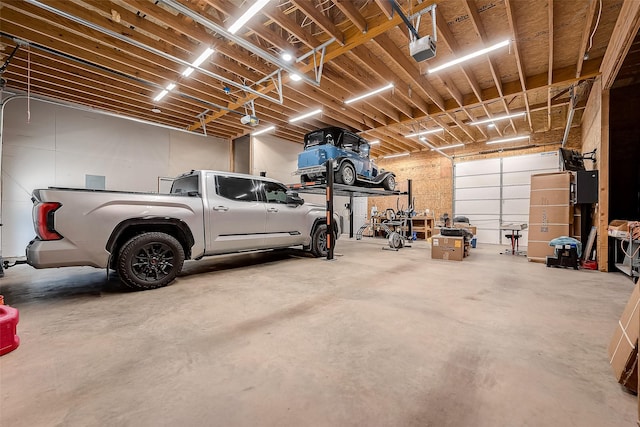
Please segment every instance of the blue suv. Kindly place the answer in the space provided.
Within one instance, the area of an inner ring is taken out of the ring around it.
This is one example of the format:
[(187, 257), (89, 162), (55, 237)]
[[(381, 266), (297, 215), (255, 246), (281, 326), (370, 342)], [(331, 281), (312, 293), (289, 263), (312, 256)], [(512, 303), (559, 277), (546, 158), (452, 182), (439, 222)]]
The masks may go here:
[(298, 155), (298, 168), (295, 173), (301, 175), (302, 183), (321, 179), (325, 179), (326, 169), (324, 165), (328, 159), (334, 159), (334, 182), (351, 186), (356, 185), (368, 187), (380, 187), (393, 192), (396, 183), (395, 174), (378, 168), (369, 157), (370, 145), (365, 139), (347, 130), (336, 127), (330, 127), (310, 132), (305, 135), (304, 151)]

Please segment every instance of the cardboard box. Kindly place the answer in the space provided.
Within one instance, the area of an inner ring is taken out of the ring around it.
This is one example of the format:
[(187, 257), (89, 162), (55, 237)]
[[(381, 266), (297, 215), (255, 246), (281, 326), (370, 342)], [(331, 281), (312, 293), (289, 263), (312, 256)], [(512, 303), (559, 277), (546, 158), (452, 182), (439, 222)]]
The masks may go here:
[(609, 346), (608, 351), (609, 360), (614, 372), (616, 378), (618, 382), (630, 390), (635, 391), (638, 385), (638, 361), (637, 356), (638, 336), (640, 328), (640, 318), (639, 314), (640, 296), (640, 290), (638, 284), (636, 284), (619, 321)]
[(629, 222), (625, 220), (612, 220), (608, 226), (607, 232), (609, 236), (624, 239), (629, 237)]
[(548, 244), (552, 239), (563, 236), (568, 236), (572, 235), (573, 211), (570, 199), (570, 187), (573, 175), (569, 172), (554, 173), (531, 175), (531, 186), (528, 233), (527, 258), (532, 261), (546, 262), (546, 256), (554, 256), (555, 250)]
[(531, 178), (531, 190), (550, 189), (565, 189), (568, 191), (573, 178), (573, 173), (566, 171), (562, 172), (556, 172), (532, 175)]
[(623, 231), (628, 232), (629, 230), (629, 224), (627, 220), (613, 220), (609, 223), (608, 228), (608, 230), (617, 231)]
[(432, 259), (438, 259), (462, 261), (464, 256), (464, 237), (453, 237), (436, 235), (432, 237), (431, 254)]
[(529, 240), (527, 248), (527, 256), (530, 261), (546, 262), (546, 256), (555, 256), (555, 247), (549, 246), (548, 241), (535, 241)]
[(546, 190), (542, 189), (538, 190), (531, 190), (530, 195), (530, 206), (570, 206), (570, 192), (568, 188), (565, 190), (557, 190), (559, 189), (551, 190)]

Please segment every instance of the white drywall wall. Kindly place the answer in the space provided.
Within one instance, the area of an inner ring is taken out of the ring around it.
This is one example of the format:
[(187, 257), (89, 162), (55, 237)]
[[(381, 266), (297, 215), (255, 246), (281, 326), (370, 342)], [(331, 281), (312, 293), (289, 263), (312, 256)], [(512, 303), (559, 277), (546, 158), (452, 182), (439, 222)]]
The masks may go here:
[(32, 203), (30, 199), (32, 189), (53, 186), (84, 188), (86, 174), (104, 176), (106, 189), (155, 192), (158, 188), (158, 177), (173, 176), (192, 169), (208, 169), (229, 170), (229, 142), (225, 140), (195, 135), (105, 115), (51, 104), (31, 99), (31, 115), (28, 123), (26, 99), (10, 100), (4, 111), (4, 133), (2, 143), (2, 206), (1, 253), (4, 258), (23, 257), (25, 248), (34, 235), (31, 217)]

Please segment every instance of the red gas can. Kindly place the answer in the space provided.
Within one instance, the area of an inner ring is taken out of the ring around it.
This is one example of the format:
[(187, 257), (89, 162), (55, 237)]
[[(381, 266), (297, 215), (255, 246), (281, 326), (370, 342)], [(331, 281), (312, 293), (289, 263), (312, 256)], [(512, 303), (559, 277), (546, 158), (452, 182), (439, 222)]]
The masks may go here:
[(4, 305), (0, 305), (0, 355), (3, 355), (15, 349), (19, 346), (20, 340), (17, 334), (17, 326), (19, 319), (19, 314), (18, 310), (12, 307)]

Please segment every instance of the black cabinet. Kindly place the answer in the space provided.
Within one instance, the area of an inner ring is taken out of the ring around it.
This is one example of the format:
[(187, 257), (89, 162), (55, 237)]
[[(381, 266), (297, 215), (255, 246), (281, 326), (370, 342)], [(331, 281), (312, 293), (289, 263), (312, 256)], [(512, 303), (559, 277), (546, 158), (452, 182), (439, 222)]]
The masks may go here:
[(598, 170), (592, 170), (588, 171), (584, 170), (576, 171), (576, 204), (593, 204), (598, 202)]

